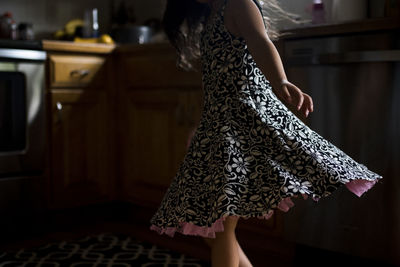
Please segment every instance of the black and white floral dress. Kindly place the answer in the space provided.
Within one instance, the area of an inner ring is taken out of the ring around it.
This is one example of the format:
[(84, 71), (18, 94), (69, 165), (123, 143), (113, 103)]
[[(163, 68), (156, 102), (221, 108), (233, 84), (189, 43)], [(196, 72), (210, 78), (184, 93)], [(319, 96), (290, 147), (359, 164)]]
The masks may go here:
[(314, 201), (329, 195), (342, 185), (346, 185), (349, 190), (359, 196), (370, 188), (382, 177), (358, 163), (328, 141), (312, 130), (294, 115), (273, 93), (269, 82), (257, 66), (248, 50), (244, 39), (233, 36), (224, 26), (224, 11), (227, 0), (224, 0), (224, 4), (213, 19), (203, 30), (201, 44), (204, 94), (204, 104), (201, 120), (188, 148), (187, 153), (158, 210), (151, 220), (151, 229), (172, 236), (177, 232), (190, 235), (199, 235), (205, 237), (215, 237), (215, 232), (223, 231), (223, 220), (228, 216), (238, 216), (244, 218), (255, 217), (268, 219), (276, 208), (286, 211), (294, 204), (290, 198), (297, 195), (310, 196)]

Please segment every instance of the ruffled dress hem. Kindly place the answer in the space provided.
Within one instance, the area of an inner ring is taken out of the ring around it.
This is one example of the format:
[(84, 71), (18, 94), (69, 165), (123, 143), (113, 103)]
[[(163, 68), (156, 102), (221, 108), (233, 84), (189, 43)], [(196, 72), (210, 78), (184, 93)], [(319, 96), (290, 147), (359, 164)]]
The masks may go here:
[[(150, 226), (150, 229), (155, 231), (161, 234), (165, 234), (171, 237), (173, 237), (176, 232), (187, 235), (199, 236), (209, 238), (215, 238), (215, 234), (218, 232), (223, 232), (224, 230), (223, 223), (227, 216), (239, 217), (243, 217), (239, 215), (227, 215), (216, 220), (210, 227), (198, 226), (192, 223), (188, 222), (181, 222), (179, 227), (168, 227), (164, 228), (154, 225), (154, 224)], [(356, 179), (349, 182), (345, 184), (346, 188), (353, 193), (359, 197), (373, 187), (378, 180), (374, 180)], [(294, 204), (291, 197), (286, 197), (281, 200), (277, 207), (280, 211), (286, 212), (290, 210), (290, 208), (294, 206)], [(274, 213), (274, 209), (272, 209), (260, 215), (253, 216), (251, 215), (247, 217), (256, 217), (260, 219), (270, 219)], [(300, 195), (305, 199), (309, 198), (307, 194), (304, 193)], [(314, 202), (319, 200), (319, 198), (313, 197)]]

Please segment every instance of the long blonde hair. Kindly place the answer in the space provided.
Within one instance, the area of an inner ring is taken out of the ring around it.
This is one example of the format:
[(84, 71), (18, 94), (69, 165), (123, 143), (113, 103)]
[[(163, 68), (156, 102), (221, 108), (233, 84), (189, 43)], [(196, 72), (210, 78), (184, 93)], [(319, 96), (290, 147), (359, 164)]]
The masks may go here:
[(296, 15), (285, 10), (281, 6), (277, 0), (254, 0), (258, 1), (261, 7), (264, 21), (267, 26), (268, 35), (272, 40), (276, 39), (280, 37), (279, 31), (277, 27), (279, 21), (283, 20), (287, 20), (294, 23), (299, 23), (296, 19)]

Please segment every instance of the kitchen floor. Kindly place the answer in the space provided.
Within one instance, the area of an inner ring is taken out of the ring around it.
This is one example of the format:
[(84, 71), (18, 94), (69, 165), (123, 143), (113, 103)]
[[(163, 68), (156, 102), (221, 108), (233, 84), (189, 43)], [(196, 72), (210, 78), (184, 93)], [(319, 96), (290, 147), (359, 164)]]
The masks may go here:
[[(145, 247), (140, 251), (154, 252), (151, 247), (163, 250), (168, 249), (172, 256), (168, 256), (171, 265), (156, 265), (160, 266), (209, 266), (209, 252), (207, 247), (200, 238), (176, 235), (174, 239), (164, 236), (160, 236), (149, 229), (148, 221), (138, 218), (146, 218), (150, 213), (141, 208), (125, 203), (106, 203), (83, 208), (51, 212), (32, 218), (21, 218), (13, 223), (8, 230), (2, 226), (0, 245), (0, 255), (5, 252), (15, 252), (22, 249), (31, 250), (50, 244), (73, 240), (82, 240), (95, 243), (90, 246), (98, 246), (95, 239), (101, 238), (106, 240), (115, 239), (135, 247)], [(321, 250), (301, 245), (296, 245), (295, 253), (292, 258), (282, 255), (272, 254), (262, 249), (262, 243), (259, 250), (246, 250), (246, 244), (241, 244), (255, 266), (265, 267), (270, 266), (278, 267), (282, 266), (337, 266), (345, 263), (357, 266), (369, 266), (390, 267), (383, 263), (354, 257), (333, 252)], [(70, 262), (65, 261), (65, 266), (72, 266)], [(135, 263), (130, 266), (141, 266), (141, 264)], [(114, 250), (115, 255), (122, 253)], [(140, 213), (139, 217), (132, 216)], [(147, 254), (142, 256), (147, 259)], [(96, 266), (93, 264), (84, 266)], [(181, 264), (185, 261), (187, 265)]]
[[(70, 252), (69, 247), (77, 245), (82, 250), (86, 246), (96, 247), (105, 242), (96, 242), (101, 238), (105, 240), (117, 239), (120, 244), (124, 243), (124, 246), (133, 246), (140, 247), (140, 250), (155, 253), (150, 247), (156, 245), (158, 250), (168, 248), (177, 260), (182, 253), (188, 258), (195, 258), (204, 264), (198, 266), (207, 266), (208, 258), (208, 250), (201, 240), (179, 236), (172, 243), (170, 238), (164, 236), (160, 238), (158, 234), (149, 230), (148, 222), (139, 219), (147, 216), (142, 214), (136, 218), (133, 214), (140, 214), (144, 209), (137, 209), (131, 205), (124, 203), (105, 203), (79, 208), (48, 212), (35, 217), (36, 218), (21, 217), (6, 226), (0, 222), (0, 265), (2, 265), (2, 259), (9, 260), (10, 256), (2, 257), (3, 252), (15, 253), (24, 248), (24, 253), (30, 253), (36, 257), (48, 258), (54, 255)], [(108, 258), (110, 253), (115, 253), (114, 256), (123, 253), (123, 249), (116, 247), (106, 253)], [(38, 249), (44, 246), (49, 250), (48, 245), (54, 248), (43, 257), (42, 249)], [(62, 262), (62, 266), (71, 266), (70, 257)], [(62, 240), (66, 242), (61, 246), (68, 247), (65, 251), (59, 249)], [(193, 245), (188, 249), (181, 245), (188, 242)], [(82, 243), (82, 239), (93, 239)], [(95, 254), (104, 253), (95, 250)], [(135, 263), (130, 266), (142, 266)], [(147, 258), (147, 254), (142, 256)], [(88, 264), (87, 266), (96, 266)]]

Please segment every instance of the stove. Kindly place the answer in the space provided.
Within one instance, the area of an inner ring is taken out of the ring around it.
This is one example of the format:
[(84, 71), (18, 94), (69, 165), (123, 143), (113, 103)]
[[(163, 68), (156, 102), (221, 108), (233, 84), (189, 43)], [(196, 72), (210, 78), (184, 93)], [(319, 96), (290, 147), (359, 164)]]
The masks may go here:
[(43, 50), (42, 43), (40, 40), (18, 40), (4, 39), (0, 39), (0, 48), (4, 48), (33, 50)]
[(14, 224), (21, 214), (33, 214), (43, 209), (45, 201), (45, 191), (46, 185), (45, 181), (46, 137), (45, 69), (46, 52), (42, 50), (42, 45), (40, 41), (0, 40), (0, 212), (1, 216), (0, 229), (7, 231), (8, 227)]

